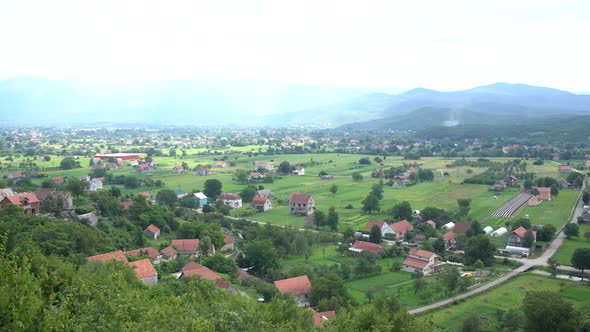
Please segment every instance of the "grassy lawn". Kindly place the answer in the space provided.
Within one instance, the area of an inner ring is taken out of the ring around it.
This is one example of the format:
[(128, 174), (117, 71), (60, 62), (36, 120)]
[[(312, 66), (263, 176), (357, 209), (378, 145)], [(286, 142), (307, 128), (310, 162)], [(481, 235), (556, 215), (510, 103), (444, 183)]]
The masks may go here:
[(587, 240), (584, 236), (584, 232), (590, 232), (590, 225), (580, 225), (579, 233), (579, 237), (574, 237), (570, 239), (566, 239), (558, 250), (552, 258), (562, 265), (571, 266), (571, 258), (575, 250), (579, 248), (590, 248), (590, 240)]
[(544, 290), (557, 292), (568, 301), (571, 301), (576, 309), (581, 309), (584, 314), (584, 320), (588, 322), (590, 310), (590, 288), (583, 284), (575, 282), (561, 280), (530, 274), (523, 274), (492, 290), (461, 302), (458, 304), (446, 307), (423, 315), (424, 319), (432, 319), (435, 325), (446, 331), (456, 331), (461, 325), (463, 321), (469, 314), (474, 313), (481, 315), (483, 321), (495, 319), (495, 312), (497, 309), (508, 310), (518, 310), (527, 291), (537, 291)]
[(537, 206), (526, 206), (515, 218), (525, 217), (523, 216), (528, 215), (531, 222), (535, 224), (550, 224), (558, 228), (569, 221), (570, 214), (577, 201), (579, 194), (579, 190), (561, 190), (556, 198), (552, 198), (552, 200), (548, 202), (543, 202)]

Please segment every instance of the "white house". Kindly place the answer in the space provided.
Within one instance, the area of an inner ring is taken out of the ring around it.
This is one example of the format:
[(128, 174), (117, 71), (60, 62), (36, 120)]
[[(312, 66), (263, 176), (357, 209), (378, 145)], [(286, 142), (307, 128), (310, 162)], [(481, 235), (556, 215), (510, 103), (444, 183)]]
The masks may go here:
[(101, 180), (97, 178), (93, 178), (95, 179), (91, 179), (88, 183), (89, 183), (88, 191), (93, 192), (103, 189), (103, 184)]
[(305, 171), (303, 167), (299, 166), (297, 166), (295, 170), (293, 170), (292, 174), (295, 175), (305, 175)]
[(240, 208), (242, 207), (242, 199), (239, 195), (231, 193), (222, 193), (222, 194), (218, 196), (218, 200), (220, 200), (226, 205), (233, 209)]
[(403, 261), (402, 266), (403, 271), (414, 273), (417, 270), (421, 271), (425, 277), (426, 276), (435, 273), (440, 272), (441, 258), (440, 256), (434, 253), (429, 251), (416, 249), (412, 249), (409, 253), (408, 257)]
[(387, 234), (395, 234), (394, 230), (391, 228), (387, 222), (379, 220), (369, 220), (366, 226), (369, 231), (371, 230), (373, 226), (377, 225), (381, 231), (381, 235), (384, 236)]

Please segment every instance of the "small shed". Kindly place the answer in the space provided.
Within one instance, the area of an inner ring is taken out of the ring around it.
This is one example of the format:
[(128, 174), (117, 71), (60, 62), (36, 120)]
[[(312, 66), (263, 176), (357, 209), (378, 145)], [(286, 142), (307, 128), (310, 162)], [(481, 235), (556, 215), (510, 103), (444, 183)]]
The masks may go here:
[(501, 227), (491, 233), (491, 236), (495, 237), (499, 237), (505, 235), (507, 233), (507, 229), (505, 227)]

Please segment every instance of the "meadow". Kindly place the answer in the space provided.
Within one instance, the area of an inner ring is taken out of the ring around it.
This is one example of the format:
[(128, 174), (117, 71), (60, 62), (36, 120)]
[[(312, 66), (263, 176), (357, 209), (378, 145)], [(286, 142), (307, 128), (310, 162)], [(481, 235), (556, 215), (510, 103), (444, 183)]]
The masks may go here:
[(552, 291), (556, 292), (567, 301), (571, 302), (576, 308), (582, 311), (585, 320), (588, 320), (590, 312), (590, 303), (587, 298), (590, 298), (590, 289), (584, 284), (577, 282), (567, 281), (525, 273), (505, 283), (500, 287), (466, 300), (422, 315), (423, 319), (431, 320), (436, 326), (445, 331), (456, 331), (461, 325), (463, 321), (469, 314), (476, 313), (481, 316), (483, 322), (496, 320), (495, 315), (496, 310), (500, 309), (508, 311), (513, 310), (520, 310), (525, 295), (527, 291)]
[(579, 248), (590, 248), (590, 239), (586, 239), (584, 236), (585, 232), (590, 232), (590, 225), (581, 224), (579, 230), (579, 236), (570, 238), (565, 240), (561, 246), (552, 258), (557, 262), (562, 265), (571, 266), (571, 258), (575, 250)]

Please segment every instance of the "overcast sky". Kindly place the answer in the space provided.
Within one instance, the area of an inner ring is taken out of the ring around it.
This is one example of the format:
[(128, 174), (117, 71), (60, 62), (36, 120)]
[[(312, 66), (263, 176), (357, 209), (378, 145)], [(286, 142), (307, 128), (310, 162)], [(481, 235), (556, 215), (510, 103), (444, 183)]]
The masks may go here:
[(182, 79), (200, 77), (226, 77), (321, 85), (336, 85), (371, 89), (424, 87), (442, 90), (454, 90), (498, 82), (526, 83), (569, 90), (590, 92), (590, 1), (524, 1), (520, 0), (500, 1), (354, 1), (336, 0), (291, 1), (217, 0), (212, 1), (42, 0), (0, 0), (0, 77), (33, 76), (54, 79), (70, 78), (103, 83), (132, 81)]

